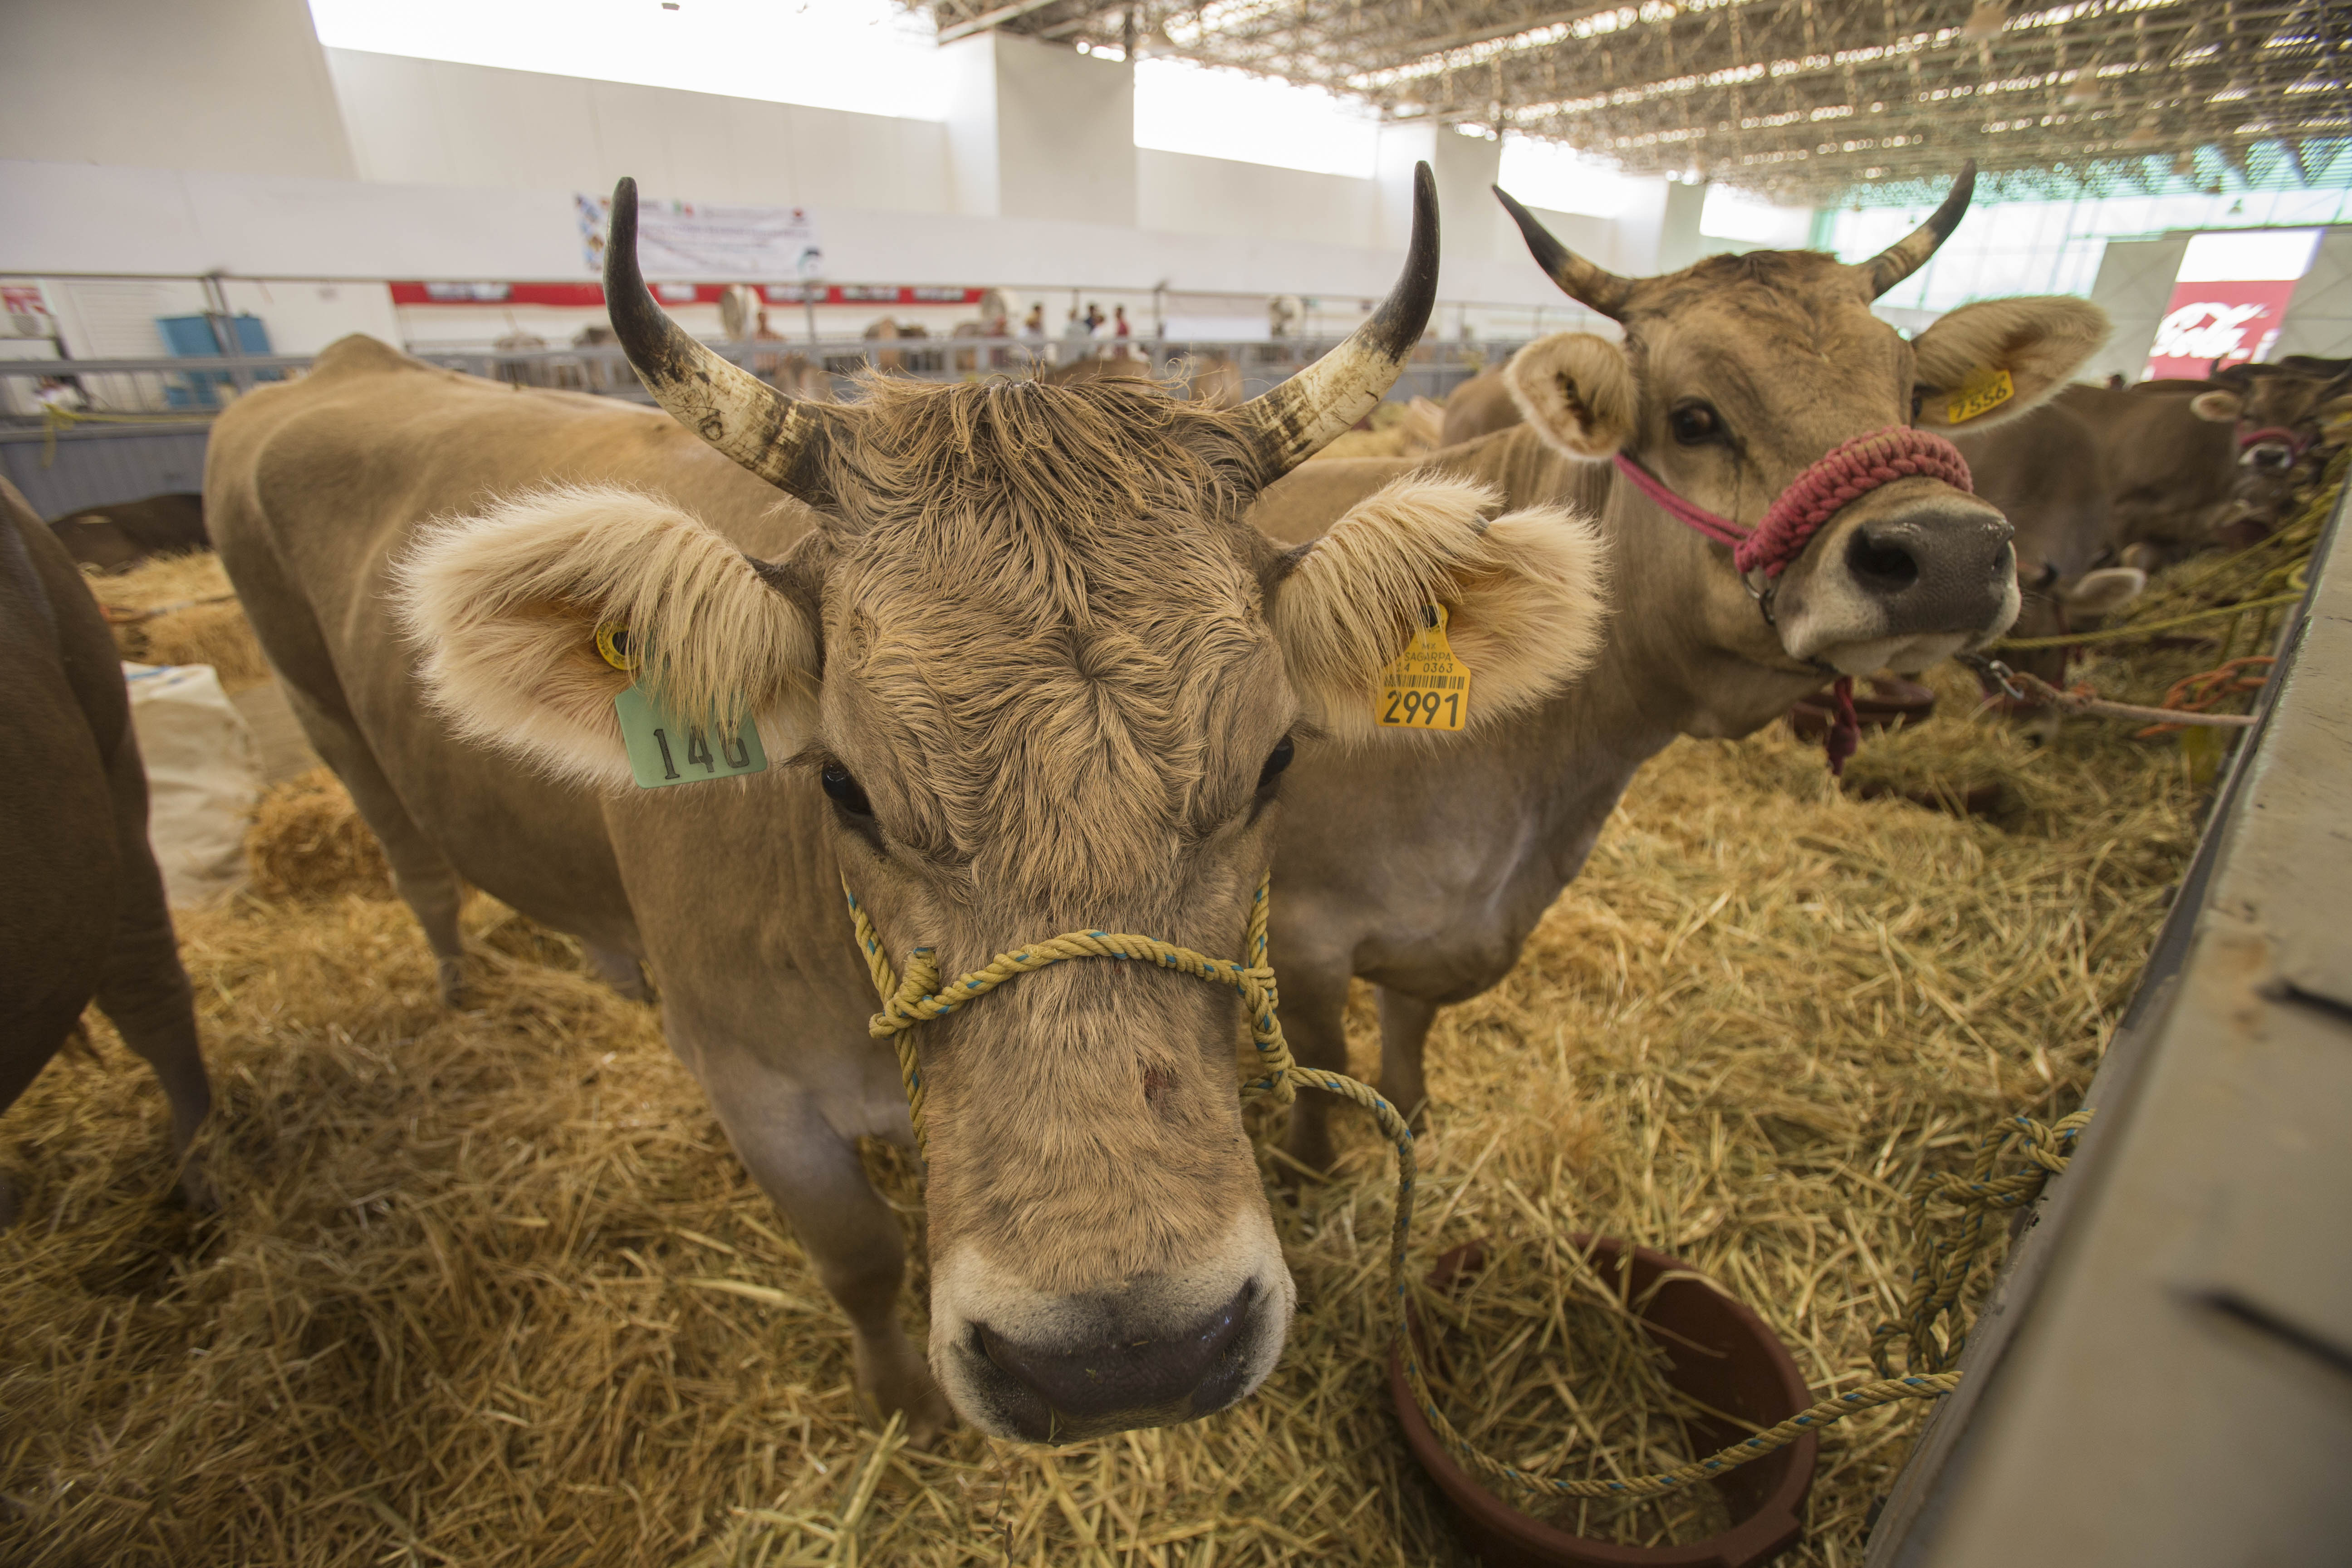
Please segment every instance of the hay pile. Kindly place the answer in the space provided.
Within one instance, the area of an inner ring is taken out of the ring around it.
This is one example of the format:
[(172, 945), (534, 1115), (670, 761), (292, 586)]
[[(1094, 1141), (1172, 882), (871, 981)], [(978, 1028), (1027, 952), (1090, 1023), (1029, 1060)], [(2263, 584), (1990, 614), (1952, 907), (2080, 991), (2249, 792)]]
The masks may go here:
[[(97, 1058), (58, 1060), (0, 1125), (0, 1152), (30, 1218), (0, 1240), (0, 1560), (15, 1564), (457, 1563), (501, 1564), (1463, 1563), (1386, 1410), (1379, 1295), (1393, 1177), (1370, 1124), (1343, 1118), (1339, 1175), (1276, 1213), (1302, 1297), (1297, 1330), (1265, 1391), (1210, 1421), (1046, 1452), (955, 1435), (928, 1455), (857, 1423), (843, 1321), (660, 1037), (656, 1016), (590, 979), (574, 946), (478, 896), (466, 914), (476, 982), (467, 1011), (443, 1012), (423, 939), (380, 888), (281, 903), (248, 897), (181, 921), (220, 1105), (208, 1142), (224, 1215), (197, 1221), (162, 1201), (172, 1183), (161, 1094), (101, 1023)], [(1898, 1299), (1905, 1188), (1922, 1165), (1958, 1166), (1996, 1117), (2073, 1110), (2131, 989), (2192, 838), (2198, 801), (2177, 752), (2076, 723), (2028, 764), (2041, 792), (2003, 826), (1832, 791), (1814, 749), (1775, 729), (1742, 743), (1680, 743), (1645, 768), (1591, 862), (1502, 987), (1440, 1019), (1417, 1255), (1473, 1239), (1535, 1247), (1572, 1227), (1623, 1236), (1680, 1255), (1727, 1284), (1777, 1327), (1818, 1389), (1864, 1380), (1868, 1332)], [(1800, 1563), (1853, 1565), (1919, 1415), (1896, 1405), (1827, 1433)], [(1974, 747), (1961, 684), (1908, 744)], [(913, 1233), (919, 1189), (903, 1160), (871, 1157)], [(1378, 1059), (1369, 993), (1351, 1014), (1359, 1075)], [(1531, 1404), (1521, 1417), (1566, 1435), (1574, 1418)]]
[(270, 788), (262, 798), (247, 837), (247, 859), (252, 892), (260, 900), (279, 901), (356, 892), (381, 899), (393, 895), (390, 869), (378, 841), (360, 817), (347, 792), (329, 769), (321, 766)]
[(235, 693), (270, 679), (270, 672), (216, 554), (207, 550), (152, 559), (119, 575), (90, 577), (91, 593), (108, 610), (123, 658), (151, 664), (209, 664), (216, 668), (225, 690)]

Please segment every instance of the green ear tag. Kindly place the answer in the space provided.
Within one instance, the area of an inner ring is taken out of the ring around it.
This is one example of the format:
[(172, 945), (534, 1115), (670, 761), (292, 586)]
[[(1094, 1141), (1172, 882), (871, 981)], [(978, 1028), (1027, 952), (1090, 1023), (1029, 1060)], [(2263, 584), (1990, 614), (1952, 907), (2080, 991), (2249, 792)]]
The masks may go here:
[(641, 788), (657, 788), (764, 772), (768, 763), (755, 726), (745, 722), (733, 731), (713, 732), (688, 725), (658, 704), (634, 684), (615, 696), (614, 703), (635, 783)]

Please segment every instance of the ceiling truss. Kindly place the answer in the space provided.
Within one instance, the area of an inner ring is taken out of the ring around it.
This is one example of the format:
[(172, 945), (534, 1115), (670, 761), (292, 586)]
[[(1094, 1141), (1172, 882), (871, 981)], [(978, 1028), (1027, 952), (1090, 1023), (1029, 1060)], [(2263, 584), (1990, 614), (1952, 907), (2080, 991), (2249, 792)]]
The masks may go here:
[(1208, 5), (1055, 0), (1023, 7), (994, 0), (928, 0), (941, 35), (992, 26), (1088, 48), (1162, 54), (1314, 85), (1370, 104), (1388, 121), (1429, 121), (1552, 138), (1634, 170), (1727, 182), (1799, 205), (1907, 199), (1941, 185), (1970, 157), (1999, 188), (2070, 195), (2236, 183), (2342, 185), (2352, 174), (2352, 6), (2336, 0), (1653, 0), (1634, 5), (1559, 4), (1557, 0), (1213, 0)]

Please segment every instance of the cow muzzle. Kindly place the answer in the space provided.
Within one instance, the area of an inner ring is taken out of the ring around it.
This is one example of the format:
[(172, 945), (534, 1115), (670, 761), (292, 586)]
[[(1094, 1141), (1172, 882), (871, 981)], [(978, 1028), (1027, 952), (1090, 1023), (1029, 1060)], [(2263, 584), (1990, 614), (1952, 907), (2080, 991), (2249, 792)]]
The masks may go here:
[(1060, 1445), (1126, 1430), (1185, 1423), (1225, 1408), (1255, 1390), (1277, 1363), (1295, 1305), (1295, 1288), (1265, 1215), (1244, 1215), (1216, 1264), (1184, 1273), (1147, 1277), (1109, 1291), (1054, 1298), (1025, 1290), (972, 1253), (951, 1257), (934, 1279), (931, 1353), (934, 1373), (960, 1415), (993, 1436)]
[(1938, 488), (1917, 499), (1888, 497), (1895, 504), (1843, 521), (1818, 544), (1811, 571), (1792, 574), (1779, 617), (1784, 647), (1792, 657), (1858, 676), (1888, 667), (1906, 675), (2000, 636), (2014, 622), (2021, 602), (2011, 525), (1999, 510), (1971, 496)]

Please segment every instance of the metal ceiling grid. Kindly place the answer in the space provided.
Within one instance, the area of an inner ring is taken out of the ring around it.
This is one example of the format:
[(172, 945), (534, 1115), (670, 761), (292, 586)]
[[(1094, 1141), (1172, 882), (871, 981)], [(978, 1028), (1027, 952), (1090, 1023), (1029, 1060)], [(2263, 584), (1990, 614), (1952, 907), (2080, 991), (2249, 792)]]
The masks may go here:
[(1992, 188), (2014, 195), (2078, 195), (2234, 184), (2344, 184), (2352, 173), (2343, 144), (2352, 134), (2352, 5), (2336, 0), (1714, 0), (1566, 5), (1537, 0), (1228, 0), (1186, 5), (1091, 0), (928, 0), (942, 40), (995, 27), (1092, 48), (1167, 55), (1318, 86), (1365, 101), (1390, 121), (1428, 121), (1542, 136), (1616, 159), (1633, 172), (1684, 174), (1752, 189), (1791, 205), (1918, 199), (1973, 156)]

